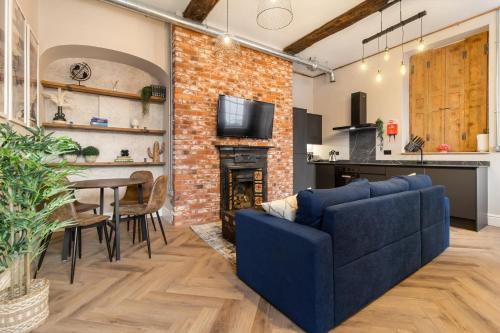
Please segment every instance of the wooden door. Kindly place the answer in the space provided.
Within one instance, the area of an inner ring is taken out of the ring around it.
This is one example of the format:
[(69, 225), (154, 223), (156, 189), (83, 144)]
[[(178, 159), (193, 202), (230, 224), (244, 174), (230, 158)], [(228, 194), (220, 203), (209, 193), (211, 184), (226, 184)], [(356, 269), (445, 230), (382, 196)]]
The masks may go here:
[(464, 103), (465, 87), (464, 77), (465, 65), (465, 42), (463, 41), (451, 45), (445, 48), (446, 56), (446, 64), (445, 103), (446, 107), (445, 114), (445, 118), (446, 126), (444, 126), (444, 143), (450, 144), (450, 151), (458, 152), (463, 150), (463, 142), (462, 131)]
[(444, 135), (445, 119), (444, 115), (445, 111), (446, 95), (445, 85), (446, 77), (446, 53), (444, 49), (437, 49), (429, 52), (430, 54), (430, 59), (428, 68), (429, 74), (429, 113), (427, 126), (428, 130), (425, 147), (425, 151), (430, 152), (438, 151), (438, 146), (444, 142)]
[(477, 151), (477, 134), (488, 133), (488, 32), (484, 32), (466, 39), (465, 44), (466, 59), (465, 64), (465, 95), (464, 120), (462, 124), (462, 132), (464, 137), (463, 144), (463, 151)]
[(429, 56), (427, 52), (423, 54), (417, 54), (411, 57), (410, 62), (410, 68), (411, 72), (410, 79), (410, 137), (418, 136), (424, 139), (426, 139), (428, 133), (427, 129), (428, 119), (429, 102), (428, 87), (429, 83), (427, 65), (428, 67)]

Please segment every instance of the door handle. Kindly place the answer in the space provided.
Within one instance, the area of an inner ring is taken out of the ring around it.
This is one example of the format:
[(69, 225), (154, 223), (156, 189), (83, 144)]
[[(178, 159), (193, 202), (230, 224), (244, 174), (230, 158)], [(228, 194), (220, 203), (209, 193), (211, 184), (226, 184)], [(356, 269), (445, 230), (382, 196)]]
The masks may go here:
[(341, 175), (342, 178), (351, 179), (352, 179), (352, 176), (348, 175)]

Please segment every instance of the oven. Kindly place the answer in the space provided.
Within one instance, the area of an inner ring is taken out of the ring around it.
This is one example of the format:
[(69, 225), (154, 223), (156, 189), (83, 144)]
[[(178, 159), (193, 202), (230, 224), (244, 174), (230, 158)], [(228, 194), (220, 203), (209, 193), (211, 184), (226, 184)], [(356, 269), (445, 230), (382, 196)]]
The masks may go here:
[(360, 170), (359, 166), (336, 166), (335, 169), (335, 187), (338, 187), (346, 185), (353, 181), (355, 179), (360, 178)]

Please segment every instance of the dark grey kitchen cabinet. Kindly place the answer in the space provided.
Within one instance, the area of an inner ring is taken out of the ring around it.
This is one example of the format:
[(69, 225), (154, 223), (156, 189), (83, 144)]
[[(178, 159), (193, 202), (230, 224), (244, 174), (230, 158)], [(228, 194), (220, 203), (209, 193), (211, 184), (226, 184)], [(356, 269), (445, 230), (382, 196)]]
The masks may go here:
[(293, 111), (293, 191), (296, 193), (307, 188), (309, 182), (307, 172), (308, 172), (307, 153), (307, 110), (299, 108), (294, 108)]
[(453, 225), (478, 231), (485, 227), (487, 223), (488, 200), (487, 199), (488, 192), (487, 173), (487, 168), (466, 168), (462, 169), (452, 168), (425, 168), (425, 173), (431, 177), (434, 185), (444, 185), (450, 202), (450, 214)]
[(325, 189), (334, 188), (335, 186), (335, 165), (331, 164), (316, 164), (316, 188), (319, 189)]
[(393, 166), (387, 166), (386, 169), (386, 173), (387, 179), (388, 179), (395, 176), (400, 176), (409, 175), (414, 173), (419, 174), (425, 174), (425, 170), (423, 168), (419, 167), (413, 167)]
[(307, 116), (307, 144), (312, 144), (321, 145), (322, 143), (322, 116), (320, 115), (312, 114), (308, 113)]

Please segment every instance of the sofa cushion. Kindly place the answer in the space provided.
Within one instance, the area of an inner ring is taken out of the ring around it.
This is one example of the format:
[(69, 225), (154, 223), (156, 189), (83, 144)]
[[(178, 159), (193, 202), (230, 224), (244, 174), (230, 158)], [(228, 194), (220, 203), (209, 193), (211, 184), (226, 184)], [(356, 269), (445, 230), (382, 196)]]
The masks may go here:
[(396, 178), (403, 179), (408, 182), (410, 188), (408, 189), (413, 190), (417, 190), (430, 187), (432, 186), (432, 181), (430, 177), (428, 175), (418, 174), (419, 175), (411, 176), (398, 176), (393, 178)]
[(282, 218), (293, 222), (295, 219), (297, 208), (297, 195), (293, 195), (283, 199), (267, 202), (262, 203), (262, 208), (270, 215)]
[(408, 191), (410, 187), (408, 182), (403, 179), (397, 178), (393, 178), (385, 181), (371, 182), (370, 185), (370, 193), (371, 197), (375, 197), (392, 194), (401, 192)]
[(311, 226), (316, 228), (320, 228), (323, 215), (325, 208), (335, 205), (370, 198), (370, 185), (368, 181), (364, 180), (349, 184), (348, 185), (332, 189), (310, 189), (299, 192), (297, 196), (298, 206), (295, 222), (301, 224)]

